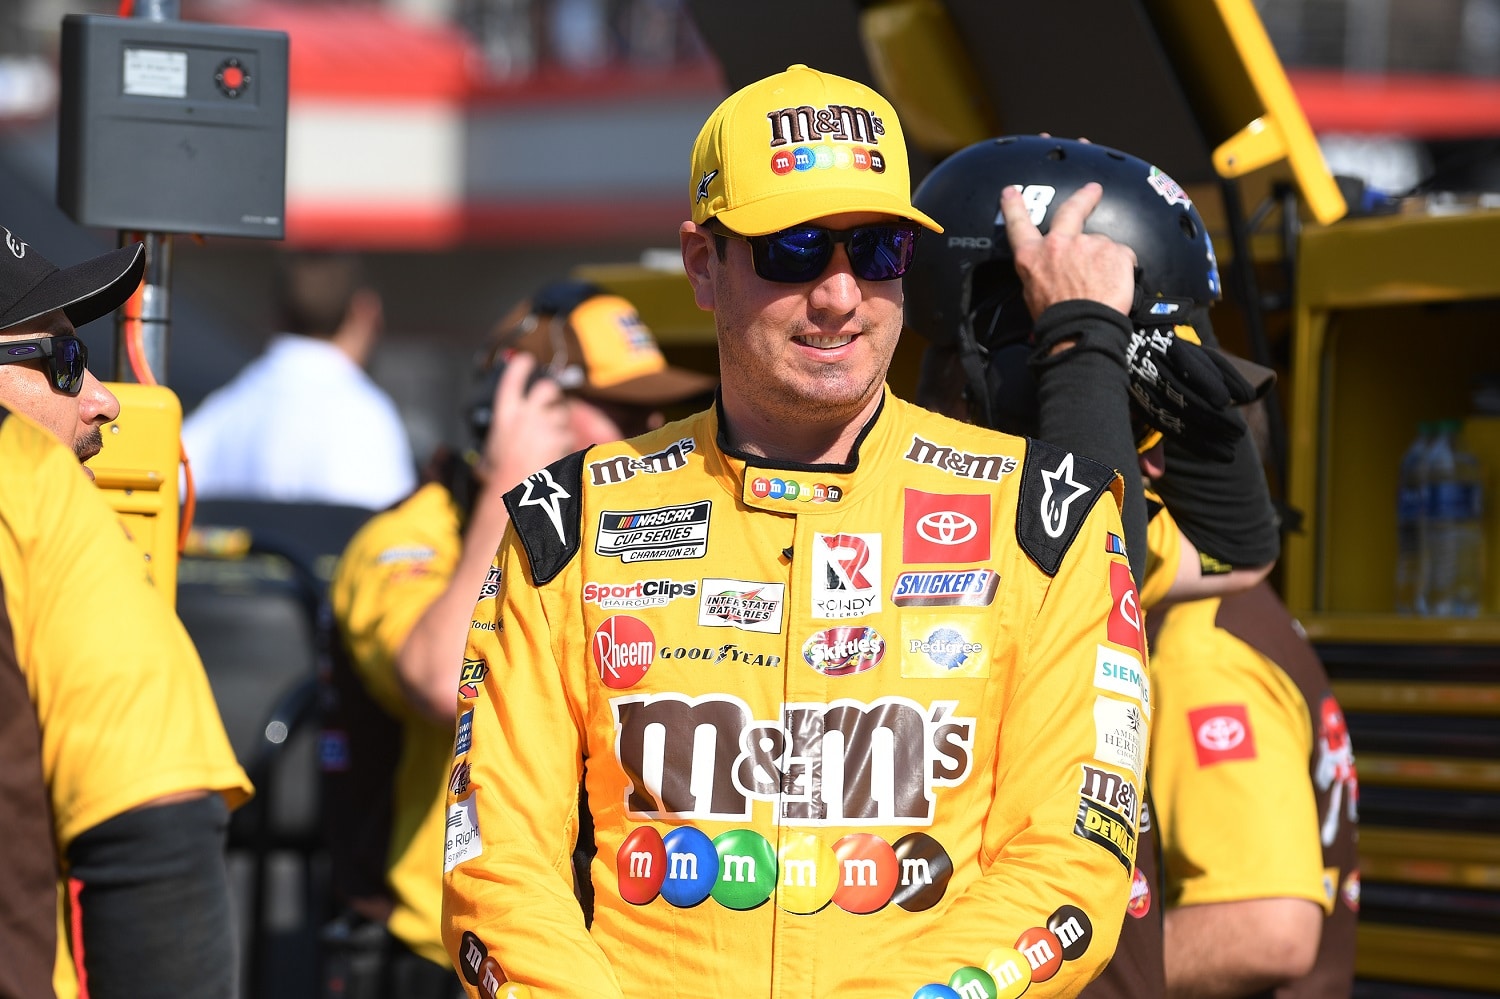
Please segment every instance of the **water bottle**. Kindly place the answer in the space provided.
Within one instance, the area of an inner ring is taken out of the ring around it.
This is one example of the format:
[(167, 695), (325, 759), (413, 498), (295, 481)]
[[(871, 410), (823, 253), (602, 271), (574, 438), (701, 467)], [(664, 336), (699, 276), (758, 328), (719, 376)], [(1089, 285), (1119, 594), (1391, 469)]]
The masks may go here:
[(1427, 492), (1425, 544), (1428, 568), (1426, 604), (1429, 615), (1447, 617), (1476, 617), (1482, 600), (1484, 563), (1483, 558), (1482, 481), (1477, 460), (1457, 443), (1459, 421), (1442, 421), (1427, 452)]
[(1432, 424), (1422, 421), (1417, 436), (1403, 455), (1399, 467), (1397, 498), (1397, 550), (1395, 574), (1395, 610), (1401, 614), (1425, 614), (1425, 571), (1422, 538), (1426, 492), (1425, 455), (1430, 443)]
[(1487, 498), (1485, 494), (1486, 469), (1460, 436), (1455, 442), (1454, 455), (1457, 481), (1461, 492), (1459, 504), (1463, 516), (1456, 522), (1458, 563), (1452, 614), (1456, 616), (1476, 617), (1483, 611), (1486, 601), (1486, 555), (1487, 543), (1485, 518)]

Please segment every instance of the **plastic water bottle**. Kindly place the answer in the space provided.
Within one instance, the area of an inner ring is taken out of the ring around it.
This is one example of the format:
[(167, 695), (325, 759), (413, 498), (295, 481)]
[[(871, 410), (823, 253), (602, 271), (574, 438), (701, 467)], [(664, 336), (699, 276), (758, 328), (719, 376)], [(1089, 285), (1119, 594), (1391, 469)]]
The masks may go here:
[(1476, 617), (1483, 611), (1486, 601), (1486, 558), (1487, 542), (1485, 518), (1487, 503), (1493, 500), (1485, 495), (1486, 471), (1480, 461), (1461, 438), (1457, 438), (1454, 452), (1456, 476), (1461, 491), (1460, 508), (1463, 514), (1456, 526), (1457, 534), (1458, 567), (1452, 614), (1456, 616)]
[(1477, 459), (1457, 444), (1459, 421), (1442, 421), (1427, 452), (1426, 552), (1429, 572), (1426, 593), (1427, 612), (1435, 617), (1477, 617), (1483, 597), (1484, 552), (1482, 479)]
[(1419, 426), (1419, 432), (1402, 457), (1399, 469), (1397, 497), (1397, 549), (1395, 579), (1395, 610), (1402, 614), (1426, 614), (1425, 575), (1423, 540), (1424, 507), (1426, 500), (1426, 477), (1425, 468), (1426, 452), (1431, 443), (1432, 425), (1424, 421)]

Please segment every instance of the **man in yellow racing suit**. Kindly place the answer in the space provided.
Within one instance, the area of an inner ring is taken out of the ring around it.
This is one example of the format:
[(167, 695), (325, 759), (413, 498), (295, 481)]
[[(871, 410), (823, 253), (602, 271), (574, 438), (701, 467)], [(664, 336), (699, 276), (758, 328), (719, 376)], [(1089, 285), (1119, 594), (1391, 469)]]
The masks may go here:
[[(912, 205), (900, 123), (886, 99), (855, 82), (797, 65), (732, 94), (709, 119), (693, 148), (692, 219), (680, 227), (683, 261), (699, 307), (715, 312), (722, 384), (713, 409), (628, 442), (601, 446), (558, 461), (506, 494), (512, 520), (497, 560), (501, 592), (477, 606), (464, 669), (459, 778), (450, 783), (445, 843), (444, 941), (475, 996), (798, 996), (1075, 995), (1111, 955), (1128, 893), (1148, 721), (1138, 682), (1143, 646), (1129, 565), (1118, 550), (1120, 481), (1110, 469), (1047, 445), (960, 424), (897, 400), (882, 385), (901, 326), (900, 283), (920, 229), (942, 230)], [(585, 930), (570, 875), (579, 778), (585, 781), (596, 835), (594, 923)]]
[[(602, 446), (558, 463), (509, 494), (513, 527), (501, 552), (502, 595), (475, 610), (497, 629), (472, 631), (465, 669), (464, 783), (451, 787), (447, 832), (447, 940), (470, 984), (508, 979), (538, 986), (539, 995), (796, 995), (901, 996), (972, 966), (1035, 978), (1034, 995), (1072, 995), (1109, 959), (1129, 884), (1146, 722), (1138, 691), (1122, 690), (1109, 665), (1140, 662), (1139, 622), (1118, 611), (1135, 599), (1127, 562), (1106, 552), (1120, 525), (1107, 471), (1043, 444), (998, 436), (926, 413), (888, 396), (849, 467), (776, 469), (724, 452), (713, 411), (627, 444)], [(586, 776), (597, 842), (593, 937), (584, 928), (569, 884), (576, 782)]]

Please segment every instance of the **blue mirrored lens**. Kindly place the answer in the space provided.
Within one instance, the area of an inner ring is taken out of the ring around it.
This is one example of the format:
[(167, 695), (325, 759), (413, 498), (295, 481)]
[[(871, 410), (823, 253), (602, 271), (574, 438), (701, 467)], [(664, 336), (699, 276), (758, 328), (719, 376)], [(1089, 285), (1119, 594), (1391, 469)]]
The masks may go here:
[(878, 224), (842, 231), (835, 231), (816, 226), (802, 226), (763, 236), (750, 238), (756, 273), (768, 280), (787, 283), (803, 283), (815, 280), (828, 268), (836, 242), (847, 243), (852, 272), (862, 280), (885, 281), (901, 277), (910, 265), (918, 231), (914, 225)]
[(755, 248), (759, 251), (758, 273), (770, 280), (793, 283), (799, 283), (814, 280), (825, 270), (832, 256), (833, 240), (829, 231), (818, 227), (803, 227), (779, 232), (763, 238)]
[(77, 394), (81, 389), (87, 362), (87, 347), (82, 341), (71, 337), (57, 337), (54, 342), (51, 370), (54, 382), (58, 389), (69, 394)]
[(854, 231), (849, 241), (849, 252), (853, 271), (862, 279), (876, 281), (892, 280), (903, 275), (911, 262), (917, 235), (916, 229), (895, 226), (870, 226)]

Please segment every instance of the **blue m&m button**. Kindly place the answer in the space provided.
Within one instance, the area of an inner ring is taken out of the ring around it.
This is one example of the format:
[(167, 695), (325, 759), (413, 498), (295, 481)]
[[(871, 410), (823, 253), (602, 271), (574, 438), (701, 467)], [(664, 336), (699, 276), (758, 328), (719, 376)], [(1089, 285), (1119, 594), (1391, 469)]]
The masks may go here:
[(713, 890), (719, 874), (719, 856), (714, 844), (704, 832), (689, 826), (683, 826), (674, 829), (662, 838), (667, 867), (660, 889), (660, 896), (672, 905), (681, 908), (690, 908), (703, 902)]
[(922, 986), (913, 994), (913, 999), (962, 999), (961, 995), (952, 988), (946, 985), (934, 983)]

